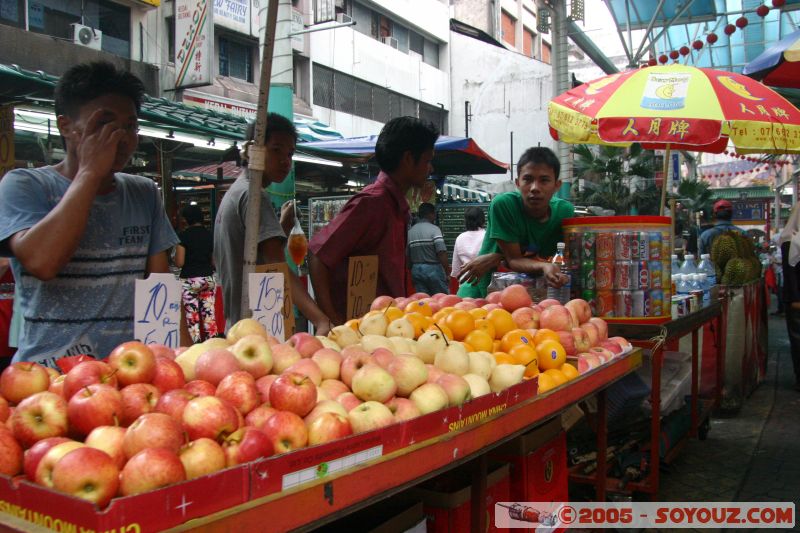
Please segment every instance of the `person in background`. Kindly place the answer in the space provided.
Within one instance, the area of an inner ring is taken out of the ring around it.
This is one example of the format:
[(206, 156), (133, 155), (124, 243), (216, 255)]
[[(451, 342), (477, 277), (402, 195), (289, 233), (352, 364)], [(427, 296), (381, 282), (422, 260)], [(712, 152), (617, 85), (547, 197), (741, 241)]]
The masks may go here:
[(713, 216), (715, 220), (714, 226), (702, 232), (700, 236), (700, 254), (711, 253), (711, 247), (715, 238), (722, 233), (729, 231), (736, 231), (743, 233), (741, 229), (732, 224), (733, 208), (731, 202), (724, 200), (718, 200), (713, 206)]
[(532, 147), (523, 153), (517, 164), (518, 174), (516, 181), (517, 190), (495, 196), (490, 205), (487, 229), (478, 257), (463, 267), (458, 277), (462, 284), (457, 294), (462, 297), (485, 297), (493, 273), (503, 260), (511, 271), (545, 276), (548, 284), (559, 287), (566, 282), (558, 266), (542, 259), (556, 254), (557, 242), (563, 242), (562, 219), (574, 216), (574, 206), (567, 201), (554, 196), (561, 186), (559, 160), (553, 151), (545, 147)]
[[(228, 329), (241, 319), (242, 278), (244, 255), (245, 228), (250, 182), (249, 171), (245, 169), (228, 190), (219, 206), (214, 229), (214, 261), (222, 288), (226, 325)], [(279, 222), (266, 187), (271, 183), (280, 183), (284, 181), (292, 169), (292, 160), (297, 139), (297, 133), (291, 121), (277, 113), (268, 113), (265, 146), (267, 153), (263, 182), (257, 256), (257, 264), (285, 263), (285, 246), (287, 239), (284, 227), (289, 227), (286, 220)], [(327, 316), (323, 313), (310, 296), (298, 277), (290, 271), (292, 300), (304, 316), (313, 323), (317, 334), (324, 335), (329, 331), (330, 324)], [(283, 205), (281, 218), (294, 213)], [(254, 135), (254, 127), (251, 123), (247, 136), (251, 140)]]
[(485, 227), (485, 217), (483, 209), (476, 207), (467, 207), (464, 213), (466, 231), (460, 234), (455, 241), (452, 261), (451, 276), (457, 278), (462, 267), (477, 257), (486, 232)]
[(422, 187), (432, 171), (433, 149), (439, 133), (434, 125), (412, 117), (399, 117), (391, 120), (383, 127), (376, 143), (375, 155), (381, 171), (376, 181), (351, 198), (332, 222), (312, 237), (310, 244), (309, 265), (314, 291), (320, 306), (335, 324), (342, 324), (346, 316), (348, 258), (353, 256), (378, 255), (378, 275), (376, 295), (406, 296), (406, 246), (409, 217), (409, 206), (405, 195), (411, 187)]
[(783, 281), (783, 297), (786, 322), (790, 345), (793, 368), (795, 375), (795, 389), (800, 391), (800, 263), (791, 266), (790, 258), (796, 258), (800, 251), (800, 204), (796, 204), (793, 209), (787, 222), (780, 234), (779, 241), (781, 250)]
[(421, 203), (418, 212), (418, 222), (409, 230), (407, 248), (413, 284), (417, 292), (423, 292), (430, 295), (449, 292), (447, 272), (449, 265), (445, 243), (440, 228), (434, 224), (436, 215), (434, 206), (429, 203)]
[(189, 205), (184, 208), (181, 213), (188, 227), (179, 234), (180, 242), (176, 247), (174, 263), (177, 267), (181, 267), (182, 301), (187, 327), (193, 343), (197, 343), (216, 336), (218, 332), (215, 316), (215, 300), (216, 284), (213, 274), (213, 235), (203, 224), (203, 212), (197, 205)]
[(57, 125), (65, 146), (65, 158), (58, 164), (35, 169), (15, 169), (0, 180), (0, 256), (10, 256), (24, 322), (15, 361), (36, 361), (53, 367), (55, 360), (65, 355), (87, 354), (103, 359), (120, 343), (133, 340), (135, 281), (154, 273), (169, 273), (168, 250), (179, 242), (162, 205), (159, 189), (151, 179), (122, 173), (138, 144), (138, 114), (146, 89), (138, 78), (104, 61), (76, 65), (65, 72), (56, 85), (54, 97)]

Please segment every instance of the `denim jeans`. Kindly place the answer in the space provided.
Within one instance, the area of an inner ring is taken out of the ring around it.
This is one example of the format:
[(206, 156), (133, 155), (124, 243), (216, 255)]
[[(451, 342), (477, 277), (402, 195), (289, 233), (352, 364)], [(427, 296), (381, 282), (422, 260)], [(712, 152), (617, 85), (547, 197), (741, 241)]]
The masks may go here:
[(439, 293), (447, 294), (449, 291), (448, 282), (444, 270), (440, 264), (417, 263), (412, 265), (411, 270), (413, 284), (417, 292), (423, 292), (432, 295)]

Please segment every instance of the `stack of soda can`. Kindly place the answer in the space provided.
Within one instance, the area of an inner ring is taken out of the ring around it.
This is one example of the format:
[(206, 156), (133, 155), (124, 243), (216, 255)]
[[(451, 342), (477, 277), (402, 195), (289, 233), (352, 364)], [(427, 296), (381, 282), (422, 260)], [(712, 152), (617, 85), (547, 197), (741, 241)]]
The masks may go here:
[(671, 243), (668, 234), (657, 230), (637, 231), (598, 230), (594, 229), (569, 233), (567, 237), (568, 258), (573, 280), (573, 297), (583, 298), (591, 303), (595, 316), (608, 317), (659, 317), (670, 314), (669, 305), (664, 302), (671, 302), (671, 265), (670, 261)]

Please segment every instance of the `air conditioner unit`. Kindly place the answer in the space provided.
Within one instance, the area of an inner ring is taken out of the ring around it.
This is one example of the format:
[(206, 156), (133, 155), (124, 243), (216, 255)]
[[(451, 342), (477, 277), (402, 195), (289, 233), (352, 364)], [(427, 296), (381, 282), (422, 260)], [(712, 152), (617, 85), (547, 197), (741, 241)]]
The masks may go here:
[(79, 45), (88, 47), (97, 50), (101, 50), (102, 42), (102, 31), (76, 23), (71, 24), (73, 31), (73, 42)]
[(392, 47), (393, 48), (397, 49), (399, 46), (398, 40), (396, 38), (392, 37), (383, 37), (382, 40), (383, 43)]
[(336, 21), (341, 24), (348, 24), (352, 23), (353, 19), (352, 17), (346, 14), (342, 13), (338, 13), (336, 16)]

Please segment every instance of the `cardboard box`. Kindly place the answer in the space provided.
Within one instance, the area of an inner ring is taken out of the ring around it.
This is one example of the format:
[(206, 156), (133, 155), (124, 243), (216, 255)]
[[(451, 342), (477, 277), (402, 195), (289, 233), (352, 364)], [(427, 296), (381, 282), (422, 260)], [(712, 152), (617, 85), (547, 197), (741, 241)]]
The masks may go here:
[[(442, 475), (410, 490), (411, 495), (423, 501), (428, 533), (459, 533), (471, 530), (471, 472), (464, 467)], [(486, 500), (487, 521), (488, 531), (498, 531), (494, 525), (495, 503), (507, 501), (510, 493), (509, 478), (509, 468), (507, 463), (490, 469), (487, 477)]]
[(510, 475), (511, 501), (522, 502), (568, 502), (568, 481), (566, 435), (561, 426), (561, 417), (556, 417), (548, 422), (498, 448), (489, 455), (494, 459), (508, 462), (510, 466)]
[(320, 531), (362, 531), (366, 533), (412, 533), (418, 531), (425, 532), (425, 518), (422, 501), (412, 497), (405, 492), (395, 496), (379, 502), (320, 528)]

